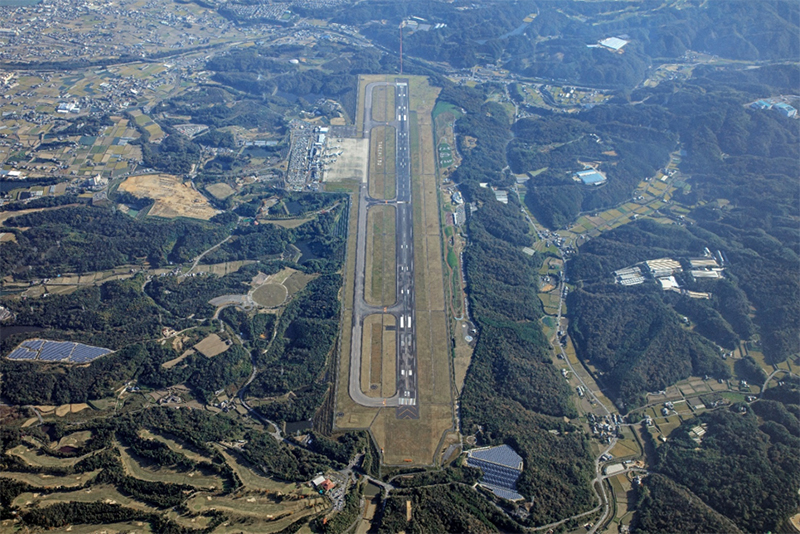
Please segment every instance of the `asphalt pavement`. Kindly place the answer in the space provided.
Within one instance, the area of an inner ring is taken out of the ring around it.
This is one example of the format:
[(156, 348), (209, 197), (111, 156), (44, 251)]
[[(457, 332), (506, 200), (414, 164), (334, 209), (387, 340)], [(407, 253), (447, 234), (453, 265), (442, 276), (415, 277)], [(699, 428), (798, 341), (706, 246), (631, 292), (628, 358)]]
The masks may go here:
[[(396, 195), (394, 200), (371, 199), (368, 195), (368, 183), (361, 183), (359, 204), (352, 334), (350, 362), (349, 393), (352, 399), (360, 405), (372, 407), (397, 407), (397, 418), (419, 418), (417, 381), (416, 332), (414, 270), (413, 218), (410, 164), (409, 89), (408, 80), (397, 78), (394, 83), (380, 82), (368, 84), (366, 88), (364, 116), (364, 134), (367, 138), (375, 126), (389, 125), (394, 127), (396, 132)], [(394, 205), (396, 209), (396, 298), (394, 304), (385, 308), (368, 305), (364, 299), (366, 261), (367, 210), (377, 204)], [(397, 393), (391, 397), (369, 397), (361, 389), (360, 373), (361, 369), (363, 327), (364, 317), (376, 313), (386, 313), (396, 316)], [(390, 122), (376, 122), (372, 120), (373, 89), (381, 85), (395, 85), (395, 113)]]

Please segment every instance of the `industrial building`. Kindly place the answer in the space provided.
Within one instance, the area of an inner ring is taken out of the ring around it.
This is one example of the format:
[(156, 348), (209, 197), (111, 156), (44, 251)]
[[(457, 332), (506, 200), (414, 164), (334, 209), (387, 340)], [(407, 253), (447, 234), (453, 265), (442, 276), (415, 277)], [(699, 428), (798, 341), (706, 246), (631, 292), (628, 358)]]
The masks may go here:
[(797, 110), (792, 106), (788, 104), (780, 102), (774, 105), (773, 108), (777, 110), (783, 114), (787, 117), (791, 118), (797, 116)]
[(667, 277), (682, 271), (681, 265), (678, 261), (668, 258), (659, 258), (661, 259), (647, 260), (644, 263), (653, 278)]
[(598, 171), (594, 169), (589, 169), (582, 171), (578, 172), (573, 175), (573, 179), (581, 182), (586, 185), (600, 185), (606, 182), (607, 178), (603, 174)]
[(626, 286), (637, 285), (643, 283), (645, 279), (642, 274), (641, 269), (637, 266), (633, 266), (621, 270), (615, 271), (615, 279), (618, 284)]
[(615, 51), (620, 51), (623, 47), (629, 43), (629, 41), (616, 37), (610, 37), (599, 41), (599, 44), (608, 49)]
[(525, 498), (516, 491), (516, 482), (522, 472), (523, 466), (523, 460), (508, 444), (494, 447), (486, 447), (474, 449), (467, 453), (467, 465), (480, 469), (483, 474), (480, 484), (490, 490), (499, 497), (510, 500), (520, 500)]

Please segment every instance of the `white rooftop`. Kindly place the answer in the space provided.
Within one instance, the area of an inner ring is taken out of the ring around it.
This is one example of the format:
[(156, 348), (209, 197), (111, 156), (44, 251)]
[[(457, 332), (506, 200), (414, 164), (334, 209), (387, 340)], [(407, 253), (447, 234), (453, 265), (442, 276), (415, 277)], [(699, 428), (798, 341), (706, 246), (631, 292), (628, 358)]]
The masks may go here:
[(613, 50), (617, 51), (624, 47), (629, 41), (624, 40), (617, 37), (610, 37), (600, 41), (599, 43), (604, 46)]

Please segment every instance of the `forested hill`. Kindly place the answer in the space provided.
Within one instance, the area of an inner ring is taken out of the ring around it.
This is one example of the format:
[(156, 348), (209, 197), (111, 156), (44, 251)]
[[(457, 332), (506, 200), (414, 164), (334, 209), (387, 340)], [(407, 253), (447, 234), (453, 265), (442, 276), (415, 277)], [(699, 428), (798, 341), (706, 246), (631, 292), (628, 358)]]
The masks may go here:
[[(731, 349), (741, 340), (750, 340), (758, 332), (762, 349), (769, 362), (776, 363), (800, 352), (800, 345), (796, 333), (800, 327), (800, 284), (796, 275), (800, 266), (800, 245), (797, 183), (800, 177), (796, 163), (800, 158), (800, 122), (774, 113), (756, 111), (744, 105), (756, 94), (777, 94), (800, 80), (799, 67), (770, 67), (747, 72), (703, 70), (699, 79), (682, 85), (635, 92), (634, 98), (646, 104), (661, 103), (667, 112), (667, 126), (679, 136), (687, 154), (680, 167), (689, 178), (686, 186), (675, 194), (672, 201), (689, 209), (685, 227), (666, 227), (646, 220), (613, 230), (582, 245), (576, 258), (569, 263), (573, 279), (588, 285), (580, 298), (590, 298), (589, 294), (622, 294), (619, 286), (598, 286), (597, 282), (612, 282), (612, 271), (643, 260), (669, 256), (683, 259), (700, 253), (703, 247), (723, 251), (729, 260), (724, 281), (704, 282), (682, 278), (683, 287), (713, 293), (712, 301), (690, 302), (664, 294), (665, 301), (698, 325), (694, 330), (721, 346)], [(591, 307), (578, 306), (574, 308), (576, 329), (581, 324), (588, 328)], [(590, 329), (577, 334), (590, 339), (597, 331)], [(751, 308), (755, 308), (755, 319), (751, 320)]]
[[(708, 413), (683, 424), (658, 451), (657, 471), (671, 478), (674, 483), (656, 475), (647, 478), (641, 491), (638, 515), (638, 532), (661, 532), (688, 531), (707, 532), (718, 531), (735, 532), (721, 514), (745, 532), (783, 531), (781, 525), (800, 505), (800, 497), (795, 489), (800, 483), (800, 427), (798, 415), (797, 395), (789, 404), (766, 400), (758, 401), (747, 408), (743, 405)], [(701, 423), (707, 430), (699, 444), (689, 436), (689, 431)], [(689, 524), (698, 520), (697, 527)]]
[[(458, 124), (459, 132), (469, 131), (477, 140), (476, 145), (468, 151), (456, 173), (464, 195), (479, 208), (468, 221), (470, 244), (464, 253), (471, 316), (479, 330), (478, 339), (460, 400), (462, 429), (465, 434), (475, 434), (480, 445), (509, 444), (523, 457), (524, 468), (516, 487), (534, 506), (513, 515), (525, 526), (547, 524), (591, 509), (594, 501), (590, 481), (593, 476), (593, 465), (588, 439), (570, 419), (578, 415), (571, 402), (569, 389), (552, 363), (549, 344), (540, 327), (541, 308), (536, 293), (540, 258), (526, 255), (521, 249), (531, 244), (533, 237), (516, 198), (509, 195), (508, 205), (498, 202), (490, 190), (479, 186), (479, 181), (500, 179), (505, 162), (504, 143), (510, 137), (508, 116), (497, 103), (485, 103), (482, 90), (462, 87), (445, 86), (438, 101), (451, 103), (469, 112)], [(504, 517), (481, 509), (458, 488), (450, 490), (449, 504), (443, 502), (442, 493), (408, 490), (408, 499), (429, 501), (423, 512), (415, 512), (415, 521), (437, 509), (452, 511), (454, 502), (464, 504), (463, 516), (453, 517), (446, 526), (441, 519), (429, 518), (431, 527), (456, 532), (467, 527), (471, 532), (481, 522), (491, 530), (509, 531), (520, 528)], [(387, 505), (387, 525), (391, 520), (388, 514), (397, 513), (396, 503)]]
[[(791, 0), (768, 0), (756, 2), (718, 0), (678, 2), (651, 1), (632, 3), (567, 1), (558, 3), (527, 0), (516, 2), (484, 2), (467, 6), (426, 1), (389, 2), (384, 0), (357, 4), (342, 10), (332, 20), (344, 24), (362, 26), (365, 35), (386, 48), (396, 50), (399, 46), (398, 26), (403, 19), (418, 17), (431, 24), (447, 24), (427, 31), (405, 30), (404, 52), (408, 55), (461, 68), (499, 64), (516, 74), (555, 80), (565, 83), (619, 88), (635, 86), (642, 81), (649, 67), (655, 63), (680, 58), (689, 51), (697, 51), (735, 60), (776, 60), (795, 59), (800, 53), (800, 33), (797, 26), (800, 6)], [(622, 36), (629, 42), (620, 53), (586, 46), (611, 36)]]

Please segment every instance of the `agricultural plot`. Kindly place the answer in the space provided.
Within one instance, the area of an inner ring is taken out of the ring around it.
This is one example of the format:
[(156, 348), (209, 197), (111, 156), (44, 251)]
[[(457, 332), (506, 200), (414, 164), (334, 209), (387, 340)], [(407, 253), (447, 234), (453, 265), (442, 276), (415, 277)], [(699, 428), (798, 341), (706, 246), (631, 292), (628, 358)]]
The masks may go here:
[(139, 198), (152, 198), (155, 202), (148, 215), (167, 218), (184, 217), (207, 220), (218, 213), (199, 192), (192, 188), (190, 184), (181, 182), (177, 176), (165, 174), (154, 174), (150, 175), (141, 175), (128, 177), (120, 186), (118, 190), (128, 192)]
[(194, 349), (198, 352), (209, 358), (211, 358), (224, 352), (230, 347), (229, 342), (225, 342), (216, 334), (211, 334), (195, 345)]
[(612, 492), (615, 503), (616, 513), (612, 523), (609, 527), (609, 531), (622, 532), (622, 525), (630, 525), (632, 514), (636, 504), (636, 496), (633, 490), (630, 482), (625, 474), (621, 474), (608, 479)]

